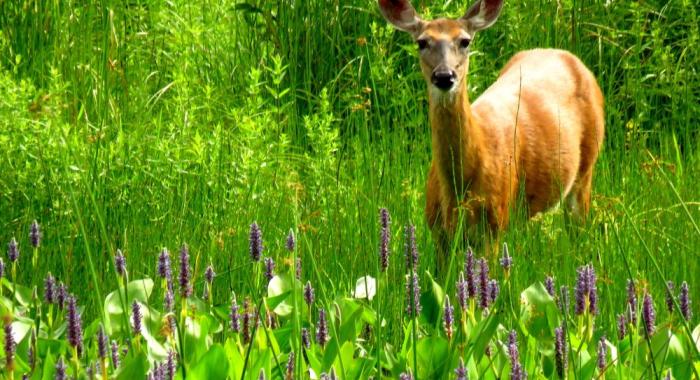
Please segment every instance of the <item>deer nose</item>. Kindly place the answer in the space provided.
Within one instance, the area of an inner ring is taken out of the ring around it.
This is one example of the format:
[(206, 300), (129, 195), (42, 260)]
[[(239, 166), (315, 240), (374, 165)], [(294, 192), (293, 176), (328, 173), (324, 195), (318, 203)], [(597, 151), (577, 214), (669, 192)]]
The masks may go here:
[(437, 87), (442, 90), (448, 90), (452, 88), (456, 81), (457, 77), (456, 73), (451, 70), (439, 70), (439, 71), (433, 71), (431, 80), (433, 84)]

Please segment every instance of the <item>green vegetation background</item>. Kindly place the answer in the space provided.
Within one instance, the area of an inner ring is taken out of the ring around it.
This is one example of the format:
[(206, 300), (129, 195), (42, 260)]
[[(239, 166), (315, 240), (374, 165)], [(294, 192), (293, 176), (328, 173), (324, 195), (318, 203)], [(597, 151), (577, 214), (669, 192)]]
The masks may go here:
[[(434, 269), (433, 246), (423, 218), (424, 182), (431, 152), (426, 93), (413, 42), (383, 22), (374, 0), (121, 1), (18, 1), (0, 2), (0, 242), (19, 238), (26, 265), (19, 270), (20, 283), (38, 283), (46, 270), (66, 281), (94, 314), (97, 286), (103, 295), (115, 287), (111, 258), (117, 247), (125, 251), (132, 277), (154, 276), (156, 256), (164, 245), (174, 251), (186, 241), (197, 259), (197, 276), (210, 261), (219, 272), (213, 294), (218, 303), (228, 303), (230, 289), (244, 294), (250, 285), (247, 232), (254, 220), (262, 226), (267, 255), (280, 258), (288, 229), (297, 231), (305, 278), (321, 285), (321, 299), (349, 293), (358, 277), (377, 272), (378, 207), (388, 207), (393, 217), (392, 291), (383, 293), (390, 311), (403, 313), (402, 225), (411, 222), (417, 224), (423, 269)], [(572, 283), (576, 267), (592, 260), (600, 273), (603, 327), (614, 322), (614, 314), (623, 311), (625, 279), (633, 275), (660, 297), (664, 289), (650, 259), (656, 258), (665, 277), (675, 281), (689, 280), (692, 294), (699, 294), (700, 200), (700, 75), (700, 7), (696, 1), (586, 1), (510, 0), (496, 25), (477, 36), (473, 45), (469, 89), (473, 100), (491, 83), (510, 56), (521, 49), (557, 46), (577, 53), (597, 76), (606, 97), (606, 139), (595, 177), (593, 214), (581, 233), (567, 233), (560, 211), (526, 222), (517, 219), (504, 237), (515, 257), (514, 288), (519, 290), (551, 273), (559, 284)], [(467, 1), (413, 1), (424, 17), (461, 15)], [(45, 231), (38, 274), (29, 272), (28, 226), (37, 218)], [(91, 281), (87, 258), (93, 257), (100, 283)], [(278, 270), (286, 270), (290, 263), (278, 262)], [(444, 280), (450, 290), (454, 279)]]

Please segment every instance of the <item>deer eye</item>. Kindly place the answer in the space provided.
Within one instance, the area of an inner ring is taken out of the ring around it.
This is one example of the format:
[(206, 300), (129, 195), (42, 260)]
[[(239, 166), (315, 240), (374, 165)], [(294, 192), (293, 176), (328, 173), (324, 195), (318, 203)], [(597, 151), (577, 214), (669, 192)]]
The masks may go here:
[(463, 38), (459, 40), (459, 44), (460, 48), (465, 49), (469, 47), (471, 40), (467, 38)]
[(419, 50), (423, 50), (427, 48), (428, 44), (428, 41), (425, 39), (419, 39), (421, 40), (417, 40), (417, 42)]

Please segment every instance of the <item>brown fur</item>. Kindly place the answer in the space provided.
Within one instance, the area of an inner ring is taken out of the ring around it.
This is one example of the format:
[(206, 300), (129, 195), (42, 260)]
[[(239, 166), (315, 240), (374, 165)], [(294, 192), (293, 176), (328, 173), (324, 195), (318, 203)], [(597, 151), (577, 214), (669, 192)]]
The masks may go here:
[[(551, 49), (537, 49), (519, 52), (505, 66), (496, 81), (471, 105), (467, 92), (468, 54), (458, 48), (455, 42), (461, 38), (472, 38), (475, 32), (486, 27), (495, 21), (495, 16), (482, 12), (480, 18), (475, 18), (481, 1), (469, 10), (472, 19), (424, 21), (417, 17), (394, 20), (387, 16), (395, 25), (411, 25), (406, 29), (417, 39), (429, 39), (430, 47), (421, 52), (421, 68), (429, 88), (432, 149), (432, 160), (426, 188), (426, 219), (433, 228), (439, 245), (453, 238), (456, 231), (458, 210), (464, 210), (465, 221), (471, 227), (483, 219), (494, 234), (507, 226), (519, 191), (524, 191), (524, 199), (530, 216), (546, 211), (564, 199), (578, 219), (584, 219), (589, 211), (592, 174), (604, 136), (603, 96), (594, 76), (579, 59), (566, 51)], [(442, 92), (431, 86), (431, 76), (437, 65), (456, 71), (458, 86), (449, 92)], [(502, 4), (495, 0), (485, 0), (492, 7)]]
[[(470, 107), (466, 86), (461, 86), (453, 104), (443, 105), (431, 98), (430, 104), (433, 156), (427, 188), (426, 217), (431, 225), (439, 225), (450, 234), (454, 232), (458, 199), (467, 190), (480, 199), (490, 227), (496, 232), (508, 224), (510, 208), (522, 183), (530, 216), (546, 210), (568, 196), (574, 196), (578, 206), (577, 215), (582, 218), (588, 213), (593, 168), (603, 139), (604, 129), (602, 94), (592, 74), (577, 58), (565, 51), (537, 49), (519, 53), (508, 62), (495, 83)], [(473, 215), (468, 222), (475, 222), (481, 215)]]

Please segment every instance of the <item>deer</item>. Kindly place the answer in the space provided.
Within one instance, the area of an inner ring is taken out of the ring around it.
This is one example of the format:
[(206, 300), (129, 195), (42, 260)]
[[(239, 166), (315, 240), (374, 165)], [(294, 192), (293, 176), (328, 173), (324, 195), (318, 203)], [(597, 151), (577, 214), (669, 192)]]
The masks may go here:
[(438, 271), (445, 261), (446, 249), (455, 238), (459, 222), (467, 225), (460, 230), (466, 235), (472, 234), (479, 223), (492, 241), (508, 226), (512, 209), (523, 203), (528, 218), (561, 205), (577, 220), (585, 221), (591, 206), (591, 191), (594, 168), (604, 139), (604, 97), (594, 75), (573, 53), (556, 49), (536, 49), (520, 51), (507, 62), (494, 82), (471, 104), (467, 84), (470, 48), (476, 33), (494, 25), (502, 9), (503, 0), (476, 0), (459, 19), (438, 18), (430, 21), (423, 20), (408, 0), (378, 0), (380, 10), (385, 19), (397, 29), (410, 34), (417, 45), (421, 71), (428, 88), (429, 116), (432, 154), (426, 187), (425, 217), (438, 247)]

